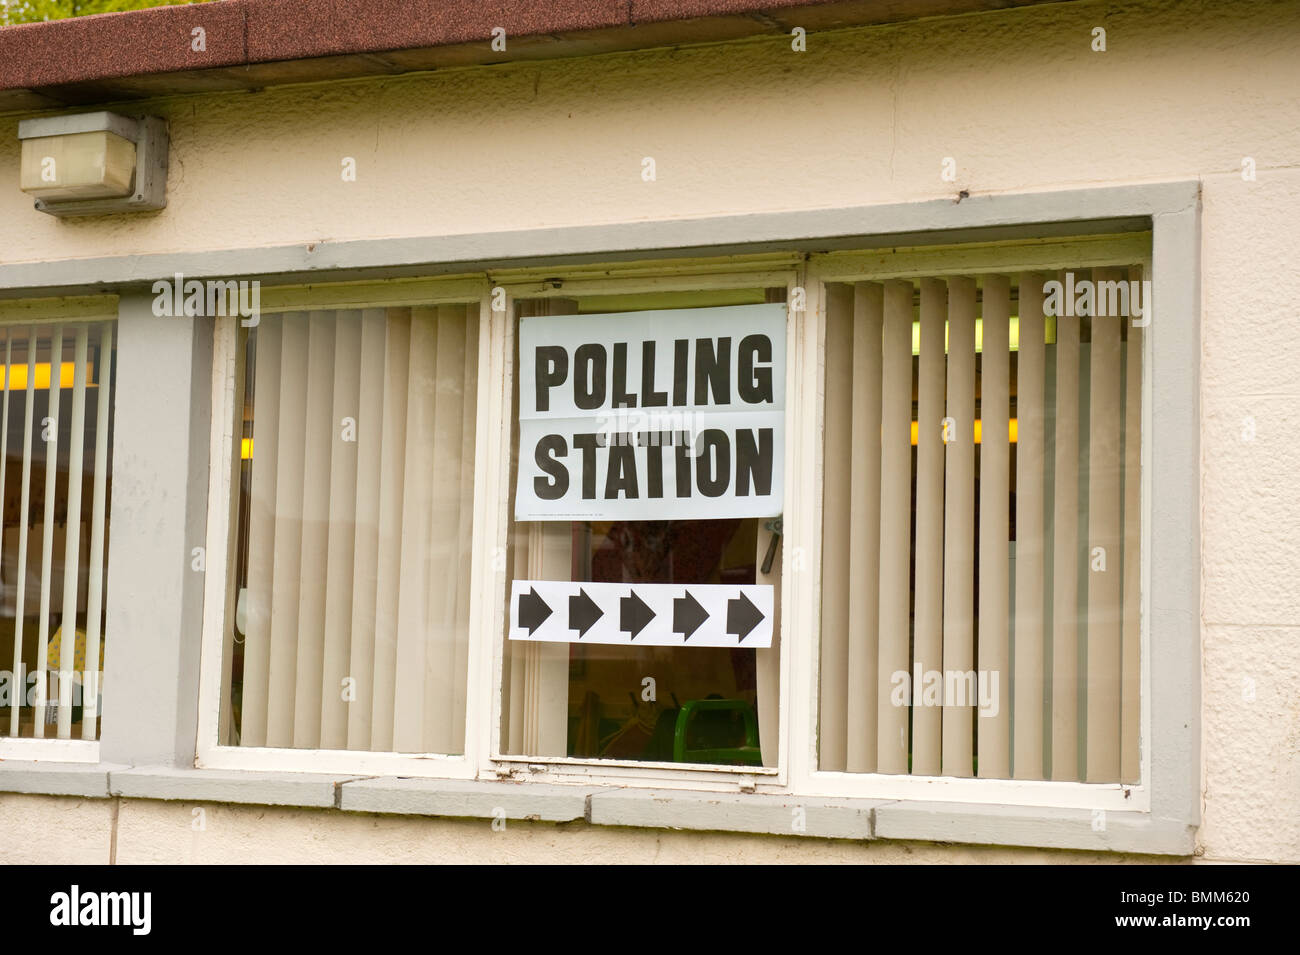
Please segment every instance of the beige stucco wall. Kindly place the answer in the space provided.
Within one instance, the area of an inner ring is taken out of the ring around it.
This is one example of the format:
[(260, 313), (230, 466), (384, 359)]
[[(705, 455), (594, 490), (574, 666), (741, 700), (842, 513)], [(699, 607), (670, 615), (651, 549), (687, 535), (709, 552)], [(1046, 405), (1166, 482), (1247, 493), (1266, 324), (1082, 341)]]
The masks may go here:
[[(1080, 3), (811, 36), (806, 54), (781, 39), (265, 91), (165, 99), (149, 108), (170, 118), (173, 150), (168, 210), (156, 216), (64, 221), (35, 213), (17, 187), (16, 116), (0, 117), (0, 234), (0, 262), (502, 230), (922, 200), (944, 196), (1195, 178), (1203, 181), (1202, 580), (1204, 823), (1199, 838), (1206, 859), (1300, 861), (1300, 497), (1293, 488), (1300, 469), (1300, 326), (1294, 304), (1300, 297), (1300, 57), (1300, 6), (1290, 3)], [(106, 852), (115, 831), (119, 861), (503, 858), (776, 861), (791, 859), (1034, 859), (1038, 853), (896, 845), (865, 846), (764, 837), (661, 833), (523, 824), (497, 835), (484, 823), (349, 816), (341, 813), (209, 807), (206, 832), (191, 834), (188, 806), (123, 800), (113, 825), (108, 802), (0, 796), (0, 854)], [(1095, 25), (1107, 29), (1107, 53), (1089, 49)], [(1257, 181), (1242, 181), (1240, 162), (1248, 155), (1258, 164)], [(355, 157), (359, 181), (342, 182), (340, 162)], [(956, 160), (957, 182), (939, 179), (944, 157)], [(645, 156), (656, 159), (657, 182), (640, 177)]]
[[(638, 864), (741, 863), (1037, 863), (1066, 860), (1085, 864), (1117, 862), (1112, 854), (1088, 852), (1048, 852), (994, 847), (944, 846), (912, 842), (869, 842), (601, 827), (578, 823), (562, 825), (511, 821), (502, 829), (494, 829), (490, 820), (435, 819), (291, 809), (139, 800), (101, 800), (0, 794), (0, 858), (12, 863), (108, 863), (111, 845), (118, 864), (377, 863), (627, 863)], [(1143, 856), (1123, 859), (1158, 864), (1177, 860)]]

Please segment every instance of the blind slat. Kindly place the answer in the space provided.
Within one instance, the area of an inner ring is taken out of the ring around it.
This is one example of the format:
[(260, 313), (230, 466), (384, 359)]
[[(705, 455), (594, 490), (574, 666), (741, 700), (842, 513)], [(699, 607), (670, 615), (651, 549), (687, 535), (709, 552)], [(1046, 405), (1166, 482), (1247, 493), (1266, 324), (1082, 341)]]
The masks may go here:
[(1053, 508), (1052, 651), (1052, 780), (1077, 780), (1079, 745), (1078, 638), (1079, 608), (1078, 561), (1080, 544), (1078, 531), (1080, 411), (1079, 407), (1080, 367), (1079, 317), (1065, 314), (1056, 316), (1055, 433)]
[(381, 448), (380, 495), (374, 657), (374, 690), (372, 708), (372, 747), (376, 752), (393, 750), (393, 716), (395, 693), (402, 552), (403, 502), (405, 494), (405, 452), (407, 437), (408, 384), (410, 361), (411, 309), (389, 309), (385, 359), (383, 425)]
[(331, 497), (331, 447), (338, 436), (332, 420), (335, 358), (335, 317), (331, 312), (311, 312), (308, 321), (308, 338), (303, 440), (302, 511), (296, 645), (296, 672), (293, 691), (294, 707), (293, 738), (295, 747), (318, 746), (321, 734), (322, 691), (326, 594), (329, 548)]
[[(823, 618), (820, 677), (819, 769), (840, 772), (846, 768), (849, 640), (848, 596), (856, 582), (850, 577), (850, 472), (841, 466), (826, 470), (823, 493)], [(849, 285), (835, 284), (826, 286), (826, 311), (827, 335), (842, 346), (825, 351), (825, 461), (846, 461), (852, 455), (853, 391), (854, 289)]]
[(282, 326), (280, 322), (267, 320), (260, 323), (255, 334), (253, 452), (250, 481), (245, 639), (240, 738), (242, 745), (264, 746), (267, 742), (271, 629), (271, 613), (275, 544), (277, 475), (279, 454), (279, 400), (282, 353)]
[(852, 582), (848, 590), (848, 728), (847, 771), (870, 772), (876, 768), (877, 709), (873, 698), (878, 680), (881, 443), (880, 436), (883, 306), (883, 286), (877, 283), (860, 283), (855, 286), (852, 346), (852, 445), (849, 517), (852, 526), (848, 558), (849, 578)]
[(949, 776), (965, 777), (973, 775), (973, 707), (978, 701), (978, 686), (970, 681), (974, 676), (974, 595), (975, 525), (974, 465), (976, 284), (972, 278), (956, 277), (949, 280), (949, 348), (946, 411), (953, 432), (945, 448), (943, 592), (943, 655), (944, 685), (942, 774)]
[(913, 287), (910, 282), (892, 281), (885, 283), (882, 344), (881, 487), (879, 662), (877, 689), (878, 725), (877, 770), (886, 773), (908, 772), (908, 709), (894, 703), (894, 673), (909, 672), (909, 577), (911, 489), (912, 324)]
[(40, 613), (38, 629), (36, 694), (33, 733), (36, 738), (44, 738), (48, 688), (47, 668), (52, 586), (52, 562), (54, 546), (54, 514), (58, 465), (58, 438), (60, 426), (60, 371), (63, 343), (63, 326), (55, 326), (50, 355), (49, 400), (47, 418), (42, 424), (42, 435), (45, 451), (44, 521), (42, 539)]
[[(463, 441), (464, 379), (466, 346), (465, 305), (444, 305), (437, 308), (437, 351), (435, 363), (430, 513), (427, 549), (429, 555), (427, 592), (430, 596), (425, 647), (426, 656), (423, 723), (426, 750), (443, 753), (464, 752), (463, 723), (452, 714), (464, 711), (465, 673), (454, 665), (466, 635), (460, 624), (457, 596), (462, 560), (460, 549), (460, 518)], [(458, 721), (463, 728), (459, 739), (455, 731)]]
[(297, 312), (284, 317), (282, 333), (277, 483), (274, 504), (275, 531), (270, 613), (271, 617), (268, 689), (267, 746), (291, 747), (294, 737), (298, 636), (300, 628), (299, 599), (302, 576), (302, 541), (307, 418), (308, 358), (310, 347), (309, 317)]
[(993, 711), (986, 713), (981, 706), (976, 717), (979, 776), (1005, 779), (1009, 772), (1010, 709), (1009, 702), (1009, 349), (1010, 284), (1007, 275), (986, 275), (983, 286), (980, 398), (981, 441), (980, 454), (978, 669), (990, 681)]
[[(567, 645), (528, 641), (527, 645), (525, 703), (528, 715), (524, 729), (524, 741), (528, 753), (550, 756), (564, 756), (567, 750), (567, 733), (569, 649)], [(567, 579), (571, 573), (572, 559), (572, 535), (568, 524), (533, 522), (529, 526), (530, 544), (529, 579)]]
[(943, 669), (943, 645), (944, 425), (946, 328), (948, 291), (946, 283), (937, 279), (922, 279), (920, 286), (920, 349), (917, 409), (915, 580), (913, 673), (921, 673), (921, 683), (912, 686), (912, 773), (937, 776), (941, 771), (943, 709), (940, 700), (927, 696), (925, 674)]
[(424, 752), (424, 707), (430, 561), (426, 542), (432, 522), (432, 487), (428, 477), (434, 466), (434, 411), (438, 328), (435, 308), (412, 308), (402, 518), (402, 535), (396, 655), (396, 675), (393, 714), (393, 748), (399, 752)]
[(382, 445), (384, 416), (386, 317), (383, 309), (366, 309), (362, 316), (360, 326), (355, 505), (356, 512), (355, 549), (353, 563), (350, 654), (348, 674), (354, 679), (355, 700), (348, 707), (347, 747), (366, 751), (371, 746), (374, 688), (374, 661), (378, 572)]
[[(375, 427), (379, 419), (362, 419), (358, 408), (361, 371), (361, 313), (346, 310), (335, 316), (332, 394), (329, 402), (332, 414), (329, 423), (329, 485), (327, 563), (320, 700), (320, 749), (346, 749), (350, 704), (344, 697), (344, 681), (350, 674), (350, 642), (353, 617), (355, 541), (357, 526), (358, 431)], [(350, 694), (355, 698), (355, 683)]]
[[(30, 330), (27, 346), (27, 373), (25, 411), (24, 446), (20, 510), (17, 581), (21, 582), (16, 595), (15, 624), (15, 658), (14, 673), (21, 672), (21, 651), (23, 627), (26, 613), (26, 598), (29, 558), (31, 543), (29, 539), (31, 481), (35, 392), (35, 377), (37, 342), (37, 330), (34, 325)], [(18, 735), (20, 695), (15, 695), (11, 718), (11, 735)]]
[[(86, 372), (88, 345), (88, 328), (83, 324), (76, 327), (74, 342), (74, 364), (65, 519), (65, 534), (62, 620), (59, 632), (59, 697), (57, 733), (59, 739), (70, 739), (74, 684), (77, 604), (81, 546), (81, 508), (85, 428)], [(85, 669), (97, 669), (98, 660), (86, 657)], [(58, 364), (52, 359), (51, 378), (61, 377)], [(51, 389), (59, 387), (52, 380)]]
[(1043, 602), (1044, 594), (1044, 478), (1045, 448), (1044, 415), (1044, 353), (1043, 276), (1026, 272), (1019, 279), (1019, 340), (1017, 370), (1017, 403), (1018, 433), (1016, 479), (1015, 620), (1013, 662), (1013, 774), (1016, 779), (1039, 779), (1043, 778), (1044, 638)]
[[(1121, 364), (1120, 327), (1122, 317), (1096, 314), (1092, 319), (1088, 486), (1089, 500), (1088, 546), (1089, 550), (1087, 668), (1087, 781), (1115, 781), (1119, 776), (1120, 593), (1122, 542), (1120, 523), (1120, 438), (1121, 408), (1120, 372)], [(1117, 281), (1122, 273), (1113, 269), (1096, 269), (1093, 273), (1095, 283)]]
[(479, 305), (466, 306), (464, 364), (461, 378), (462, 406), (461, 441), (461, 468), (459, 484), (457, 583), (455, 606), (459, 630), (455, 646), (453, 669), (461, 681), (458, 694), (448, 700), (451, 739), (465, 740), (465, 695), (468, 676), (468, 627), (471, 609), (471, 581), (474, 523), (475, 454), (477, 431), (477, 397), (480, 338)]

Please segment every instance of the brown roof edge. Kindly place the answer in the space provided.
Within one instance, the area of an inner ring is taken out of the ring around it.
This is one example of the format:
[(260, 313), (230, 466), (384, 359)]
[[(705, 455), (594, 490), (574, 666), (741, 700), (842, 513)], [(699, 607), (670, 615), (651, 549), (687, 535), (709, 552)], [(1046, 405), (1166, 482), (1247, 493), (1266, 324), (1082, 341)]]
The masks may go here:
[[(0, 28), (0, 108), (26, 108), (208, 88), (234, 88), (366, 73), (393, 73), (447, 62), (405, 54), (387, 59), (384, 54), (475, 44), (481, 50), (454, 62), (499, 62), (522, 57), (490, 50), (494, 28), (505, 29), (508, 48), (517, 37), (524, 57), (635, 48), (775, 32), (806, 24), (808, 29), (854, 25), (1039, 2), (1044, 0), (220, 0)], [(230, 74), (263, 64), (322, 59), (320, 70), (262, 71), (245, 82)], [(137, 81), (183, 73), (187, 82)], [(216, 71), (225, 82), (195, 79), (207, 71)], [(341, 65), (337, 58), (362, 58)]]

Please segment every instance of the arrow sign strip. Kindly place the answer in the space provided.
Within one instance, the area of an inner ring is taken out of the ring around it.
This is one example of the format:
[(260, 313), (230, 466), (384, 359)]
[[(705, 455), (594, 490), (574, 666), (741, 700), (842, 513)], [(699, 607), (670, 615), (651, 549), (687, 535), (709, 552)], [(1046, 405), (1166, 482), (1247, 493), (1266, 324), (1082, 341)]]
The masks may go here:
[(609, 583), (525, 580), (512, 582), (509, 637), (513, 640), (688, 647), (770, 647), (772, 642), (774, 593), (771, 585)]

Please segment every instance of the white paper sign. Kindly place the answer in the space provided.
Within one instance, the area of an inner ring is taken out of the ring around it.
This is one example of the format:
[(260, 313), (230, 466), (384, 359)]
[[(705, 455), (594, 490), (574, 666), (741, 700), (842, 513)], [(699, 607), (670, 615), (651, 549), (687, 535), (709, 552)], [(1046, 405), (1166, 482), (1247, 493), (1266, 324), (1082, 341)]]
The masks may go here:
[(774, 590), (773, 585), (661, 584), (609, 583), (513, 580), (512, 584), (509, 639), (551, 642), (694, 647), (771, 647), (773, 631)]
[(782, 303), (597, 315), (524, 317), (520, 321), (519, 412), (520, 446), (515, 518), (522, 521), (773, 517), (782, 512), (784, 440), (786, 307)]

